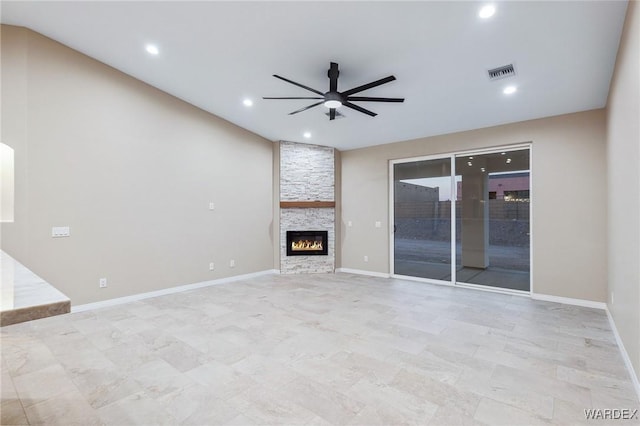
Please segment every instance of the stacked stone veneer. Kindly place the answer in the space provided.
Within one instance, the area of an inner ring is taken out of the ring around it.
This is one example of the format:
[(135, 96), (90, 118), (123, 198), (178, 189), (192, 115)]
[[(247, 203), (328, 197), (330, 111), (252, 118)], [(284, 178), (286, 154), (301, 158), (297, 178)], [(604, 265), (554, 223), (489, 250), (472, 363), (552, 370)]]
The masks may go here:
[[(297, 273), (333, 273), (335, 268), (335, 208), (280, 208), (280, 272), (286, 274)], [(280, 201), (335, 201), (334, 196), (335, 175), (334, 162), (334, 148), (287, 142), (280, 142)], [(286, 256), (286, 232), (290, 230), (328, 230), (328, 256)]]

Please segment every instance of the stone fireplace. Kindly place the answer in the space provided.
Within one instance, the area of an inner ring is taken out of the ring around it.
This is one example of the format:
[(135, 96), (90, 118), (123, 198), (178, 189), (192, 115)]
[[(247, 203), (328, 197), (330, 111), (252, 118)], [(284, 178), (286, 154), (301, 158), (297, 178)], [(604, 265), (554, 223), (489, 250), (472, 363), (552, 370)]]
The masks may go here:
[[(299, 273), (333, 273), (335, 269), (335, 242), (334, 149), (329, 147), (280, 141), (280, 270), (282, 274)], [(291, 246), (297, 240), (297, 250)]]

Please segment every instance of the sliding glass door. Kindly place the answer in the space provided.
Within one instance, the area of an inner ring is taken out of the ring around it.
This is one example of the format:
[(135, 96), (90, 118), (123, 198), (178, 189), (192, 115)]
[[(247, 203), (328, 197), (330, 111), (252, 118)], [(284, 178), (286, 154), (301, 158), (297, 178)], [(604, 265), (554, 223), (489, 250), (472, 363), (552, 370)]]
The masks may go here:
[(479, 285), (525, 292), (530, 291), (530, 151), (529, 146), (509, 149), (391, 161), (391, 214), (393, 218), (391, 257), (393, 275), (461, 285)]
[(452, 196), (451, 157), (439, 158), (393, 164), (393, 208), (394, 224), (393, 243), (394, 261), (393, 268), (395, 274), (437, 280), (451, 280), (452, 267), (451, 254), (451, 202)]
[(455, 160), (457, 178), (456, 251), (456, 282), (481, 285), (528, 292), (530, 288), (530, 189), (529, 148), (476, 155), (456, 155)]

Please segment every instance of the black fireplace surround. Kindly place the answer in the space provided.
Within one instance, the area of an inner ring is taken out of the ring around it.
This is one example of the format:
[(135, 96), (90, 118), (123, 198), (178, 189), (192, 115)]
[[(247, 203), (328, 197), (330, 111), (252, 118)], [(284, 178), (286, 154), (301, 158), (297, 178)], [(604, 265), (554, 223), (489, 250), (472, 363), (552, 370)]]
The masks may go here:
[(286, 255), (291, 256), (328, 255), (328, 231), (312, 231), (307, 230), (303, 231), (286, 231)]

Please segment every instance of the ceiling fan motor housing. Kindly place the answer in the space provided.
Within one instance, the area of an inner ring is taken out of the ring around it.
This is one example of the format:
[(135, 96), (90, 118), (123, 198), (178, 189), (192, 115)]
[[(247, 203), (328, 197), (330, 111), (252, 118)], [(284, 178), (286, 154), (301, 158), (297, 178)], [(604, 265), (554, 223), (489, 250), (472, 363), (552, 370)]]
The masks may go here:
[(344, 101), (344, 98), (342, 94), (336, 92), (328, 91), (330, 92), (326, 92), (324, 96), (325, 102), (330, 101), (337, 101), (341, 103), (341, 105)]

